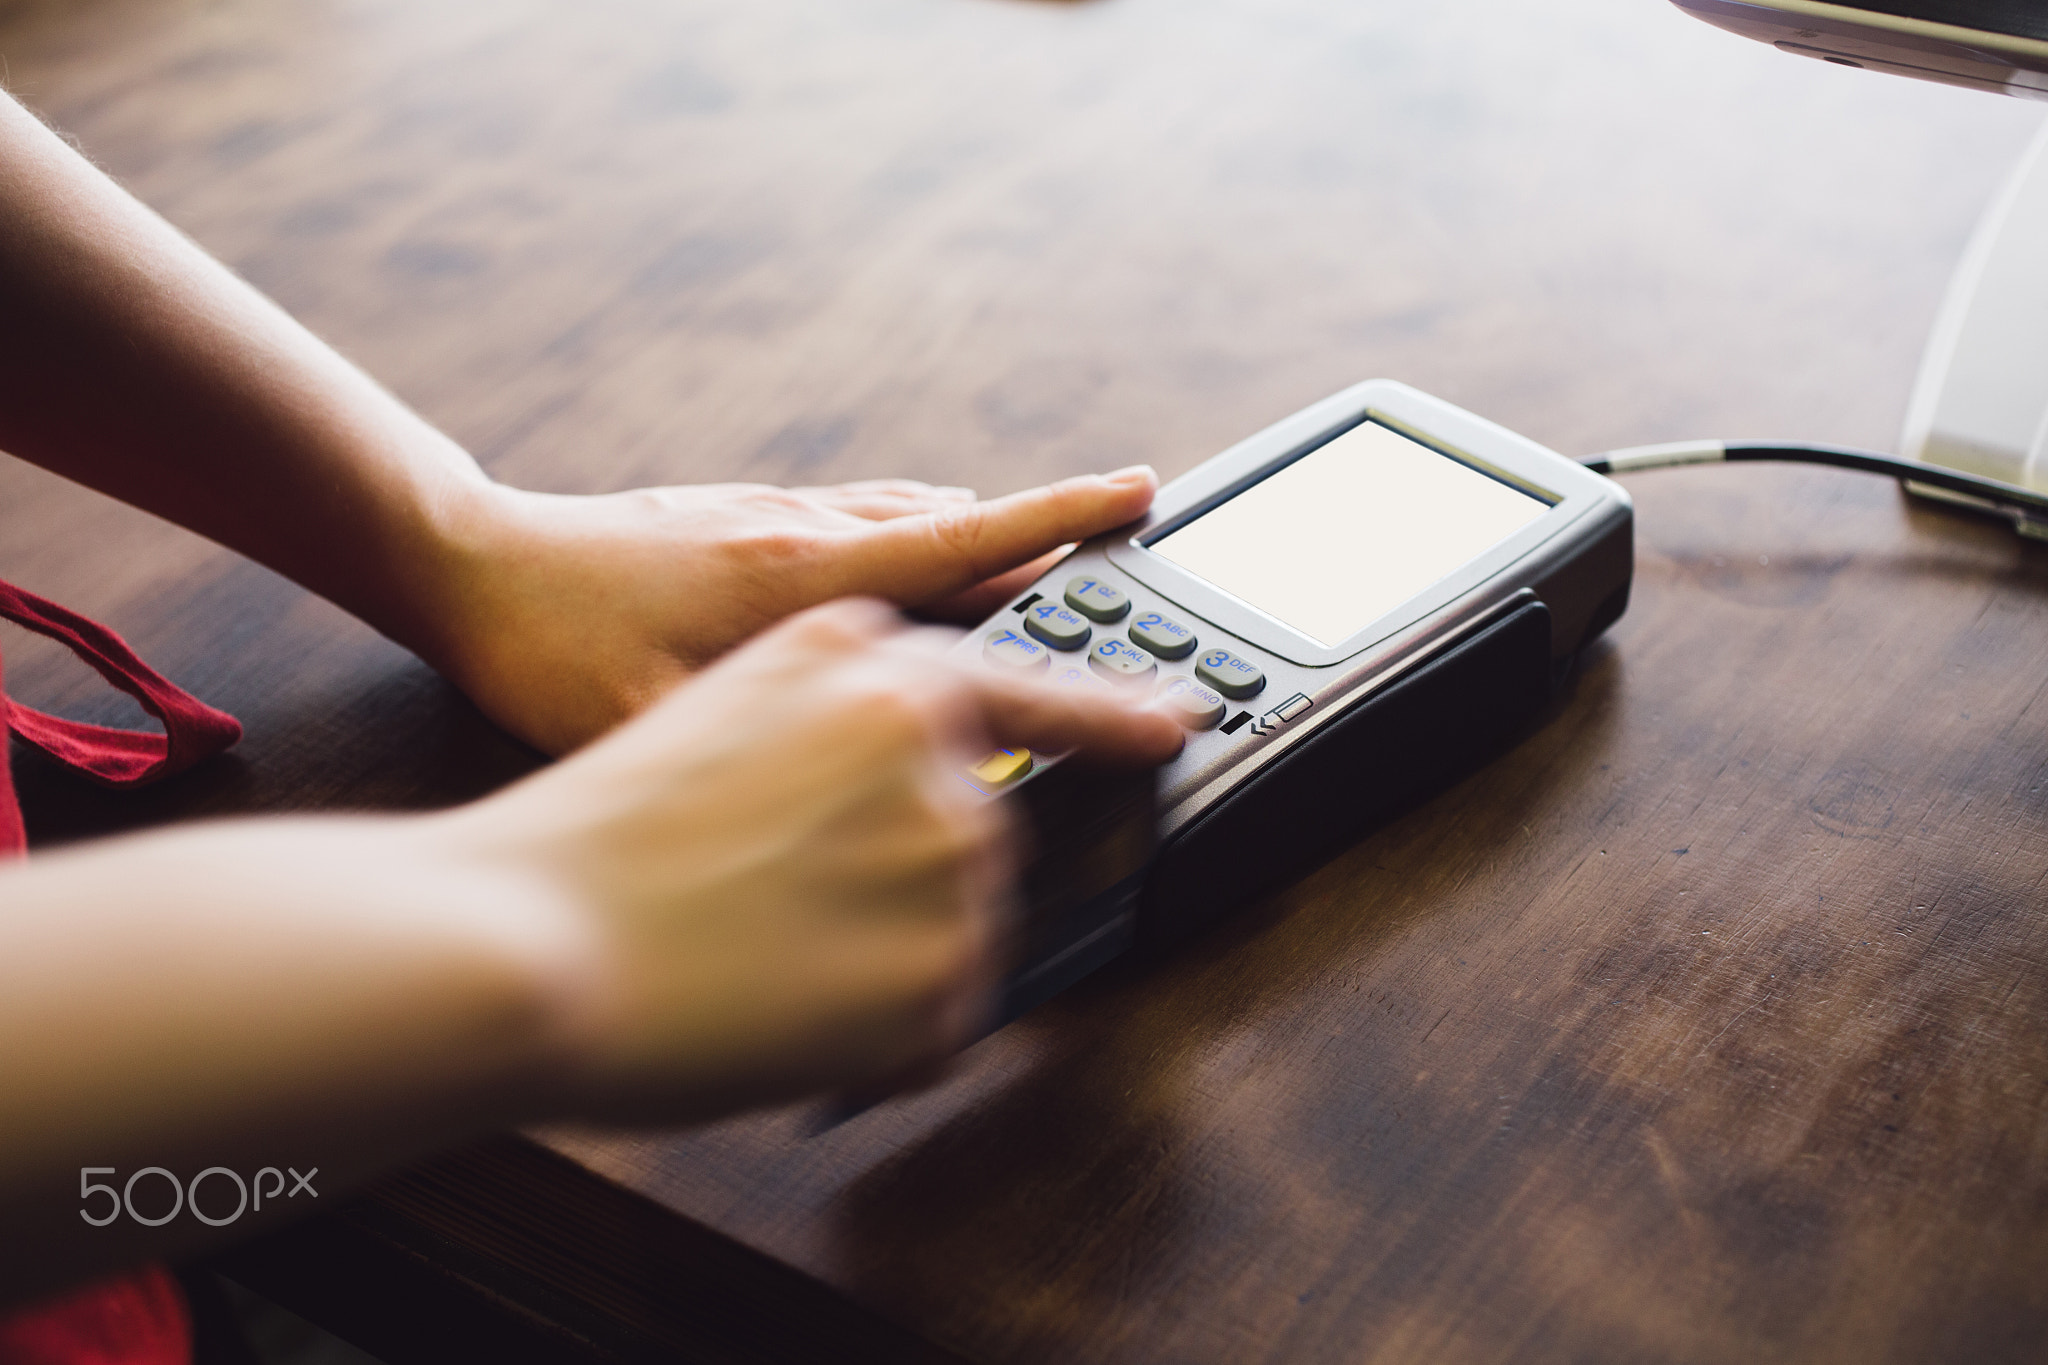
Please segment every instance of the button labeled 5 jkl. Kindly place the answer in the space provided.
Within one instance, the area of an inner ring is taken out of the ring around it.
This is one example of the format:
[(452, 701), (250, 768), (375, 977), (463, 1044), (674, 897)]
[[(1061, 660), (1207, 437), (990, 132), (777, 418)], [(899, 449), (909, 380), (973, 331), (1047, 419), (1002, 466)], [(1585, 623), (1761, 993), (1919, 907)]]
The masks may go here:
[(1156, 671), (1156, 666), (1151, 657), (1129, 644), (1112, 638), (1103, 640), (1089, 654), (1090, 663), (1101, 674), (1116, 683), (1139, 683), (1149, 681)]

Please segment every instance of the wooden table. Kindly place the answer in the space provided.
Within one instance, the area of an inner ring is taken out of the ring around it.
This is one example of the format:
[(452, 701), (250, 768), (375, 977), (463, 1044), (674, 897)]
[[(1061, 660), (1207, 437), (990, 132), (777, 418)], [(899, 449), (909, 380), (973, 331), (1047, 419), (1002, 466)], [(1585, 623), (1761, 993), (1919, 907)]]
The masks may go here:
[[(230, 1262), (238, 1274), (396, 1361), (428, 1359), (1095, 1362), (2036, 1360), (2048, 1335), (2048, 557), (1991, 525), (1910, 506), (1878, 479), (1747, 467), (1640, 476), (1637, 600), (1545, 727), (1498, 762), (1152, 970), (1112, 972), (970, 1051), (945, 1085), (814, 1136), (807, 1109), (643, 1137), (556, 1132), (448, 1156)], [(1705, 434), (1889, 444), (1941, 288), (1978, 210), (2041, 116), (2030, 106), (1793, 61), (1697, 25), (1655, 0), (1449, 0), (1414, 6), (1313, 0), (434, 0), (0, 0), (7, 79), (129, 185), (474, 448), (501, 478), (570, 491), (725, 477), (799, 482), (900, 472), (1000, 489), (1143, 458), (1173, 474), (1297, 405), (1372, 373), (1404, 378), (1570, 452)], [(0, 469), (1, 573), (112, 622), (176, 678), (246, 719), (239, 756), (139, 797), (104, 794), (17, 758), (34, 834), (43, 843), (185, 817), (283, 809), (438, 806), (491, 788), (530, 762), (410, 657), (290, 585), (159, 523), (30, 470)], [(23, 699), (114, 719), (81, 671), (9, 633), (10, 684)]]

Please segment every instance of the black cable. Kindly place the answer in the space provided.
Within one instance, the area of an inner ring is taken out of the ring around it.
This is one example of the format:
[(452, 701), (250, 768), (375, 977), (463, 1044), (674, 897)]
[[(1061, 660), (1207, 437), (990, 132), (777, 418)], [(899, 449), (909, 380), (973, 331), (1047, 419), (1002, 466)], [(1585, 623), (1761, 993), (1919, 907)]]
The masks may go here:
[(2048, 494), (1930, 463), (1858, 449), (1822, 445), (1745, 442), (1688, 442), (1611, 451), (1581, 462), (1596, 472), (1610, 474), (1701, 463), (1758, 461), (1801, 463), (1852, 469), (1905, 480), (1912, 491), (1999, 515), (2009, 520), (2020, 534), (2036, 539), (2048, 539)]

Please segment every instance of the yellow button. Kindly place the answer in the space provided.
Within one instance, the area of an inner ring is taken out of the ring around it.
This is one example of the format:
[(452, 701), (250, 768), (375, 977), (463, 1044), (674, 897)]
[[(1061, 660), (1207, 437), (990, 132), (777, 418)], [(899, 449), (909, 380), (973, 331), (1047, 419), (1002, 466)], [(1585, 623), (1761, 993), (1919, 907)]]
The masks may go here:
[(989, 787), (1002, 786), (1029, 773), (1033, 765), (1033, 757), (1029, 749), (1002, 749), (994, 752), (970, 768), (970, 775), (978, 782)]

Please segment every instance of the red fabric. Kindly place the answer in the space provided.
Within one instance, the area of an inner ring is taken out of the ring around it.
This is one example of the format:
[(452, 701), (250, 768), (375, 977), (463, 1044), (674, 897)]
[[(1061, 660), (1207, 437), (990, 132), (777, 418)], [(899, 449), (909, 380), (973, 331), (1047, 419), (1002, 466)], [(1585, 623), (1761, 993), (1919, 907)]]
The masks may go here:
[(192, 1336), (190, 1318), (180, 1287), (161, 1267), (149, 1267), (79, 1289), (27, 1312), (0, 1319), (0, 1365), (192, 1365)]
[[(0, 690), (0, 713), (12, 734), (91, 778), (112, 786), (138, 786), (174, 774), (234, 744), (242, 735), (238, 721), (181, 690), (143, 663), (116, 633), (47, 600), (0, 581), (0, 616), (67, 645), (118, 689), (129, 694), (165, 725), (165, 734), (126, 731), (54, 717), (10, 701)], [(153, 1266), (88, 1285), (28, 1311), (0, 1317), (0, 1365), (190, 1365), (193, 1349), (190, 1316), (181, 1291), (167, 1271)], [(4, 751), (0, 751), (0, 859), (26, 852), (25, 829)]]

